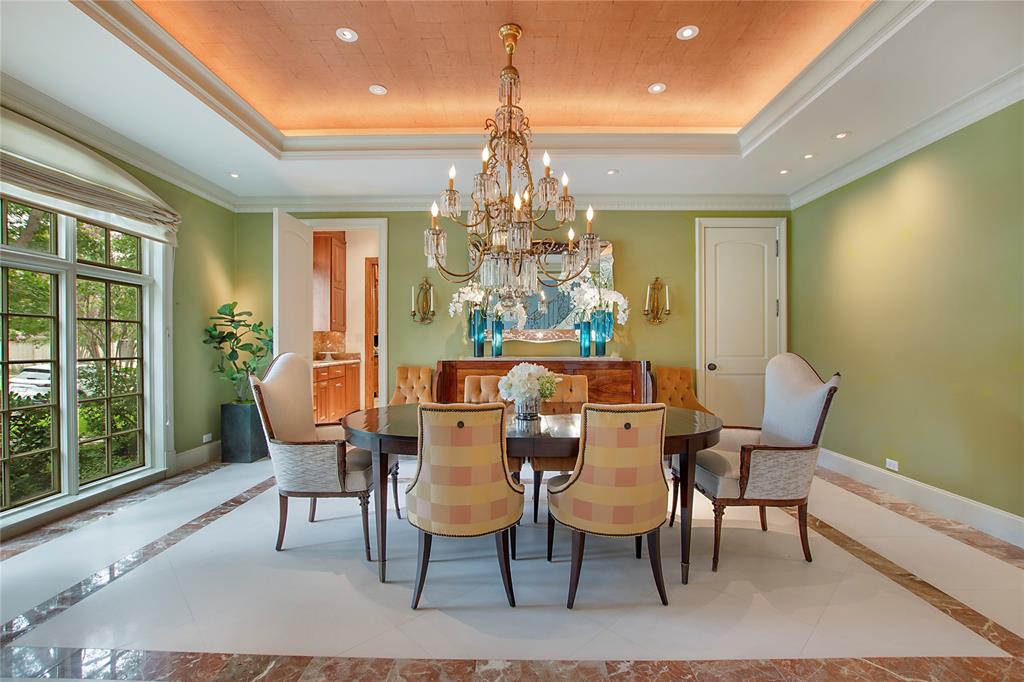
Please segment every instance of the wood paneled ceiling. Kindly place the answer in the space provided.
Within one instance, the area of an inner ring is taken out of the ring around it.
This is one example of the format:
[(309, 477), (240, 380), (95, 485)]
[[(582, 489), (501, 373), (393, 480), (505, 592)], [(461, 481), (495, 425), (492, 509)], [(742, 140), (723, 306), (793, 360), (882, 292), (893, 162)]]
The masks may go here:
[[(871, 0), (752, 2), (599, 2), (527, 1), (397, 2), (385, 0), (358, 2), (135, 0), (139, 7), (277, 128), (286, 133), (466, 132), (479, 130), (496, 105), (498, 73), (505, 59), (496, 28), (513, 21), (525, 30), (514, 59), (523, 79), (523, 105), (536, 131), (700, 131), (733, 132), (742, 127), (857, 18)], [(695, 40), (676, 40), (676, 29), (693, 24), (701, 29)], [(358, 31), (358, 42), (344, 43), (334, 33), (341, 26)], [(649, 83), (666, 82), (667, 90), (658, 96), (647, 93)], [(383, 98), (367, 91), (376, 82), (389, 88)]]

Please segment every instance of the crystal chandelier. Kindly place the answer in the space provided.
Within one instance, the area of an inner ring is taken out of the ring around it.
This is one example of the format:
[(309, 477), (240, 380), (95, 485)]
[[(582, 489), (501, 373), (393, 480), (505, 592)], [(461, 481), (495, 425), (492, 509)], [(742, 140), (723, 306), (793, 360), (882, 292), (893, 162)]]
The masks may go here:
[[(431, 224), (424, 234), (424, 249), (428, 267), (435, 268), (447, 280), (458, 283), (474, 281), (493, 294), (506, 306), (541, 292), (542, 278), (546, 286), (557, 286), (571, 282), (590, 268), (598, 267), (601, 248), (599, 236), (592, 231), (593, 208), (588, 207), (586, 232), (574, 244), (574, 229), (569, 226), (566, 244), (549, 237), (535, 238), (535, 232), (548, 233), (559, 231), (576, 219), (576, 199), (569, 192), (569, 178), (564, 172), (559, 180), (552, 174), (551, 159), (546, 151), (543, 155), (544, 175), (535, 183), (530, 164), (530, 145), (532, 138), (529, 121), (520, 105), (520, 77), (512, 62), (517, 42), (523, 31), (517, 24), (506, 24), (498, 30), (508, 56), (508, 63), (500, 72), (498, 94), (499, 105), (493, 118), (485, 122), (488, 139), (481, 156), (481, 171), (473, 177), (472, 206), (463, 223), (460, 192), (454, 186), (456, 172), (454, 164), (449, 171), (448, 185), (431, 208)], [(447, 268), (447, 233), (438, 225), (439, 214), (465, 229), (468, 246), (469, 271), (459, 272)], [(556, 272), (549, 271), (547, 261), (551, 255), (561, 255), (561, 268)], [(554, 221), (547, 218), (553, 211)]]

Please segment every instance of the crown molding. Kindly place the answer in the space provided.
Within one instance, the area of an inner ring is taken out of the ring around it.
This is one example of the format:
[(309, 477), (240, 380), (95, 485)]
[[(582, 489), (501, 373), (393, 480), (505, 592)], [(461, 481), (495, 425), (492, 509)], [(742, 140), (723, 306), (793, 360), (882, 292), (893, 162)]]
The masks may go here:
[(795, 209), (923, 148), (1019, 101), (1024, 100), (1024, 66), (1020, 66), (971, 93), (949, 107), (836, 170), (790, 194), (790, 207)]
[(738, 141), (742, 156), (746, 156), (763, 143), (830, 88), (932, 3), (932, 0), (877, 0), (824, 51), (809, 64), (745, 126), (738, 132)]
[(233, 211), (239, 198), (232, 193), (101, 124), (85, 115), (42, 93), (4, 73), (0, 90), (0, 104), (5, 107), (100, 151), (119, 159), (205, 199)]

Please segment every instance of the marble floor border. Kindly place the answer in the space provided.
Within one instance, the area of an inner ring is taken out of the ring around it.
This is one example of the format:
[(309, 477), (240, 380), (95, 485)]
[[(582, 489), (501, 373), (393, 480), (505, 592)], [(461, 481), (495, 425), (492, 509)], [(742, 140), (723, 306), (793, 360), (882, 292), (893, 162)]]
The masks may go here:
[(561, 679), (634, 681), (783, 681), (868, 680), (872, 681), (921, 680), (1004, 682), (1020, 679), (1024, 672), (1023, 659), (996, 657), (940, 657), (659, 661), (563, 661), (351, 658), (100, 649), (72, 649), (12, 646), (0, 651), (0, 677), (42, 677), (72, 679), (180, 680), (211, 682), (258, 679), (267, 682), (308, 682), (327, 679), (370, 682), (416, 680), (482, 680), (490, 682)]
[(8, 559), (99, 520), (110, 516), (126, 508), (201, 477), (227, 465), (221, 462), (210, 462), (187, 470), (174, 476), (169, 477), (144, 486), (138, 489), (105, 501), (10, 538), (0, 536), (0, 561)]
[(949, 519), (886, 492), (863, 483), (843, 474), (818, 466), (814, 475), (824, 480), (880, 506), (917, 522), (1020, 569), (1024, 569), (1024, 548), (990, 535), (963, 523)]

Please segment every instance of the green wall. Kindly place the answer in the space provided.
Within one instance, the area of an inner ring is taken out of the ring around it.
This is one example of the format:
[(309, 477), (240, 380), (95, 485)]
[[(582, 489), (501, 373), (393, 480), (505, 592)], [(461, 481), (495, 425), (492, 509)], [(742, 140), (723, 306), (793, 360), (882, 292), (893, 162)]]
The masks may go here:
[[(694, 220), (698, 216), (789, 216), (785, 212), (645, 211), (602, 211), (597, 214), (593, 228), (605, 239), (612, 240), (615, 250), (615, 287), (631, 300), (631, 313), (627, 326), (617, 329), (610, 351), (631, 359), (647, 359), (661, 365), (693, 366), (695, 359), (695, 320), (693, 312), (695, 279)], [(465, 338), (465, 327), (461, 317), (449, 318), (448, 303), (457, 286), (445, 281), (425, 266), (422, 233), (430, 218), (426, 211), (416, 212), (345, 213), (297, 213), (298, 218), (339, 218), (383, 217), (388, 219), (388, 287), (391, 304), (388, 311), (388, 368), (389, 385), (386, 395), (392, 392), (396, 366), (402, 365), (432, 366), (440, 359), (472, 355)], [(236, 242), (245, 247), (248, 257), (239, 256), (236, 266), (237, 291), (252, 295), (252, 307), (269, 310), (272, 292), (270, 279), (272, 218), (269, 214), (240, 214)], [(672, 314), (661, 326), (650, 326), (641, 313), (646, 286), (657, 275), (671, 286)], [(409, 289), (427, 275), (435, 285), (437, 316), (431, 325), (421, 325), (409, 319)], [(506, 356), (542, 356), (579, 355), (576, 343), (538, 344), (508, 341), (504, 350)], [(452, 228), (449, 234), (449, 263), (455, 268), (466, 259), (465, 243)]]
[(880, 467), (886, 457), (899, 460), (901, 474), (1022, 516), (1024, 512), (1024, 103), (1018, 103), (842, 188), (793, 211), (790, 245), (790, 347), (808, 358), (820, 372), (842, 371), (842, 382), (822, 442), (828, 448)]

